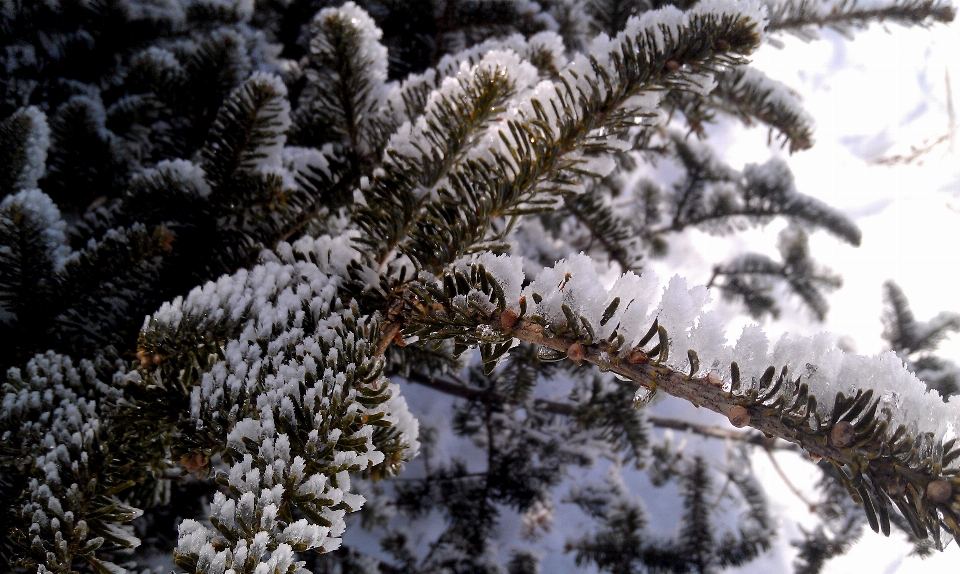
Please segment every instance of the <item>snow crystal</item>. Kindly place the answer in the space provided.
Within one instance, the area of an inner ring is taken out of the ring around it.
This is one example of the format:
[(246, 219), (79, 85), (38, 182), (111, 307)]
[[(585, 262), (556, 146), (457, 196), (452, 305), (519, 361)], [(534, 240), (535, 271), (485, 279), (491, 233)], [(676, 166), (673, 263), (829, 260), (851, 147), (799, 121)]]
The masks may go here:
[(520, 297), (522, 284), (524, 278), (523, 271), (523, 258), (505, 255), (498, 255), (488, 252), (476, 255), (462, 258), (455, 263), (454, 267), (464, 271), (468, 276), (470, 266), (475, 264), (484, 266), (485, 270), (494, 276), (503, 290), (507, 307), (517, 310)]

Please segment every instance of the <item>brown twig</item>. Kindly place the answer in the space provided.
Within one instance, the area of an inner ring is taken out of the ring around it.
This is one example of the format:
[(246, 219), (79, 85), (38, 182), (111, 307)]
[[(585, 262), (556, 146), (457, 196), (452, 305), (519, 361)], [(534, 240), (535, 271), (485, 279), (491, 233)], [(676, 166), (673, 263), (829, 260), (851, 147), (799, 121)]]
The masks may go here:
[(801, 491), (794, 486), (780, 466), (773, 455), (772, 451), (769, 449), (764, 449), (772, 464), (775, 470), (780, 477), (791, 492), (799, 498), (807, 507), (809, 512), (814, 513), (817, 505), (811, 502), (803, 495)]

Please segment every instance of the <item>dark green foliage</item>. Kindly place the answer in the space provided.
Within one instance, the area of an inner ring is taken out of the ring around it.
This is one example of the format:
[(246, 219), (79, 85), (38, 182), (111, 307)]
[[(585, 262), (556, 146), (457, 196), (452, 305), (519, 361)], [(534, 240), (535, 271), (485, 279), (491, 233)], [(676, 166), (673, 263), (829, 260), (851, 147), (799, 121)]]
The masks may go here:
[(7, 76), (3, 86), (1, 115), (6, 117), (20, 106), (39, 103), (44, 111), (50, 112), (75, 94), (88, 93), (91, 88), (104, 88), (116, 81), (119, 71), (116, 64), (137, 49), (174, 30), (182, 21), (182, 14), (175, 2), (100, 0), (93, 2), (71, 2), (57, 3), (16, 1), (5, 4), (0, 11), (0, 43), (7, 48), (2, 57)]
[(40, 185), (65, 212), (83, 213), (96, 198), (101, 202), (117, 197), (126, 183), (127, 169), (115, 135), (106, 128), (106, 113), (98, 96), (77, 95), (58, 107), (50, 117), (51, 145), (47, 165), (47, 175)]
[(161, 227), (149, 231), (142, 225), (112, 229), (102, 237), (73, 252), (66, 243), (65, 226), (55, 208), (43, 194), (36, 190), (9, 197), (0, 216), (0, 244), (5, 247), (0, 253), (4, 263), (0, 272), (0, 308), (3, 312), (2, 332), (15, 344), (3, 347), (2, 365), (6, 367), (20, 364), (34, 353), (47, 349), (74, 350), (91, 355), (98, 349), (119, 348), (135, 337), (139, 327), (129, 317), (145, 314), (153, 304), (142, 299), (143, 284), (156, 279), (161, 255), (169, 248), (170, 232)]

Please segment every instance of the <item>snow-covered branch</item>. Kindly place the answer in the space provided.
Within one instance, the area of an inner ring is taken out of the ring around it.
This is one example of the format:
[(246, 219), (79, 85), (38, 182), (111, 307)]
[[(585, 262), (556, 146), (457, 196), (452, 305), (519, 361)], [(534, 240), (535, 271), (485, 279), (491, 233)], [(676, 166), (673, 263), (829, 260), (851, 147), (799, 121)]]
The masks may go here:
[(759, 326), (747, 326), (735, 344), (727, 345), (724, 328), (717, 315), (702, 308), (709, 298), (704, 287), (688, 288), (685, 280), (673, 277), (657, 302), (658, 285), (652, 276), (623, 275), (609, 288), (604, 287), (587, 256), (576, 256), (543, 270), (523, 289), (522, 261), (506, 256), (483, 255), (459, 264), (437, 281), (422, 277), (410, 300), (415, 313), (405, 333), (425, 340), (449, 338), (480, 347), (482, 360), (492, 367), (508, 352), (515, 338), (544, 347), (544, 358), (585, 361), (638, 383), (650, 393), (662, 391), (727, 416), (736, 427), (747, 426), (797, 444), (813, 455), (838, 465), (847, 484), (863, 504), (874, 528), (889, 532), (888, 504), (897, 505), (917, 534), (938, 533), (941, 524), (956, 534), (960, 484), (960, 450), (952, 449), (960, 422), (955, 406), (927, 389), (892, 352), (876, 356), (849, 355), (836, 347), (827, 333), (812, 337), (784, 337), (772, 347)]

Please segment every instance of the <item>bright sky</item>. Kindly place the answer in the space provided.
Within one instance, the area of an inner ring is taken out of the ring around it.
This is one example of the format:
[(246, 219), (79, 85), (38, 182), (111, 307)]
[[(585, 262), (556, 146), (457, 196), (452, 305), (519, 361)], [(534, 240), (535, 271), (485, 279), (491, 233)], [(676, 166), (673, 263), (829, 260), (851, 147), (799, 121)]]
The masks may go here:
[[(875, 26), (850, 41), (834, 33), (824, 33), (821, 41), (808, 44), (789, 37), (783, 50), (765, 46), (756, 56), (754, 65), (799, 91), (817, 124), (815, 148), (788, 158), (801, 192), (821, 199), (853, 216), (864, 233), (862, 247), (852, 248), (818, 232), (810, 241), (815, 258), (843, 275), (845, 286), (831, 297), (831, 312), (825, 325), (813, 325), (801, 314), (765, 326), (772, 338), (782, 330), (809, 332), (824, 330), (851, 336), (861, 354), (881, 351), (881, 284), (893, 278), (904, 290), (918, 319), (925, 320), (943, 310), (960, 311), (956, 279), (960, 258), (960, 141), (944, 142), (922, 157), (922, 164), (887, 166), (874, 164), (876, 159), (909, 152), (950, 133), (946, 73), (953, 81), (953, 108), (960, 113), (960, 24), (925, 30)], [(887, 539), (869, 532), (848, 555), (830, 562), (825, 572), (833, 574), (849, 573), (918, 574), (957, 571), (960, 553), (955, 543), (946, 552), (926, 560), (906, 556), (911, 550), (899, 534)], [(795, 551), (786, 543), (797, 534), (791, 521), (812, 526), (811, 516), (777, 476), (765, 456), (757, 455), (753, 461), (772, 501), (787, 517), (778, 543), (781, 560), (791, 561)], [(765, 134), (755, 129), (731, 134), (726, 158), (733, 166), (762, 161), (767, 155)], [(808, 491), (817, 474), (811, 465), (784, 453), (779, 462), (798, 486)], [(780, 228), (771, 225), (762, 239), (760, 233), (747, 239), (754, 249), (764, 245), (772, 251), (771, 237)], [(942, 355), (960, 360), (960, 338), (955, 337), (941, 346)], [(959, 140), (958, 120), (954, 119), (953, 136)], [(706, 238), (697, 242), (699, 248), (708, 246)]]

